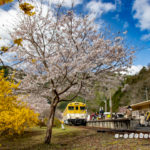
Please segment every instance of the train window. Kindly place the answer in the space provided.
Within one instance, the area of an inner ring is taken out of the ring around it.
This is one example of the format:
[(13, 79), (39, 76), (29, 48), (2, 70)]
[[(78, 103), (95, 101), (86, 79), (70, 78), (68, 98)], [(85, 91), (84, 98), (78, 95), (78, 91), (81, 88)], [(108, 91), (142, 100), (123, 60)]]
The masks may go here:
[(81, 105), (80, 110), (85, 110), (85, 108), (86, 107), (82, 106)]
[(74, 107), (73, 106), (69, 106), (68, 109), (69, 110), (74, 110)]
[(76, 106), (76, 110), (78, 110), (78, 106)]

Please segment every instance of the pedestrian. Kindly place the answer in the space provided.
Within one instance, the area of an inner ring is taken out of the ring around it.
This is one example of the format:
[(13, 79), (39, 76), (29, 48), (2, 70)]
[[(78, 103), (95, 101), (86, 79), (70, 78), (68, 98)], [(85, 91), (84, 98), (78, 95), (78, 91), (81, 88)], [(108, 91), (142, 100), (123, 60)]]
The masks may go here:
[(132, 110), (131, 106), (127, 106), (129, 107), (127, 108), (125, 117), (129, 119), (132, 119)]
[(145, 120), (144, 113), (142, 113), (140, 117), (140, 125), (141, 127), (145, 126)]

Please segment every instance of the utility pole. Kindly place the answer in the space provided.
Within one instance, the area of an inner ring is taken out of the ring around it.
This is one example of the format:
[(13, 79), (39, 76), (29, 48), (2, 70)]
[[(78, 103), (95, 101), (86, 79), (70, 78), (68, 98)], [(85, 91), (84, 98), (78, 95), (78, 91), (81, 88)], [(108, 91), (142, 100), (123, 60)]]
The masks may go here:
[(148, 101), (148, 91), (147, 86), (145, 90), (146, 96), (146, 101)]
[(84, 98), (84, 102), (86, 105), (86, 100)]
[(112, 120), (112, 101), (111, 94), (111, 90), (109, 89), (110, 101), (110, 114)]
[(107, 112), (107, 99), (104, 100), (105, 104), (105, 112)]

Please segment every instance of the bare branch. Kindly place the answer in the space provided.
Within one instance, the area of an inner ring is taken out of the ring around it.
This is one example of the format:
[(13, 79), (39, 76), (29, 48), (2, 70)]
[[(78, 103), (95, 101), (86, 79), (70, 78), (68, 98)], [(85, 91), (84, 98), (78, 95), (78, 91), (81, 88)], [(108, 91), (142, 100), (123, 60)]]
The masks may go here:
[(63, 99), (59, 100), (59, 102), (66, 101), (71, 101), (75, 99), (79, 94), (82, 88), (83, 84), (82, 81), (79, 89), (79, 91), (74, 95), (76, 96), (74, 96), (70, 99)]

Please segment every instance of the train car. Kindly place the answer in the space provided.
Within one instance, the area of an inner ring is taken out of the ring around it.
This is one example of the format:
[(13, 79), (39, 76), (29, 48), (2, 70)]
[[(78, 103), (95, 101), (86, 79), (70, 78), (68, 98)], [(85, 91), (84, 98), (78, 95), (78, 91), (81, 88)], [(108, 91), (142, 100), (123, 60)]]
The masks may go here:
[(69, 103), (63, 113), (63, 119), (65, 124), (72, 125), (86, 125), (87, 112), (86, 108), (86, 104), (85, 104), (81, 102), (71, 102), (73, 103)]

